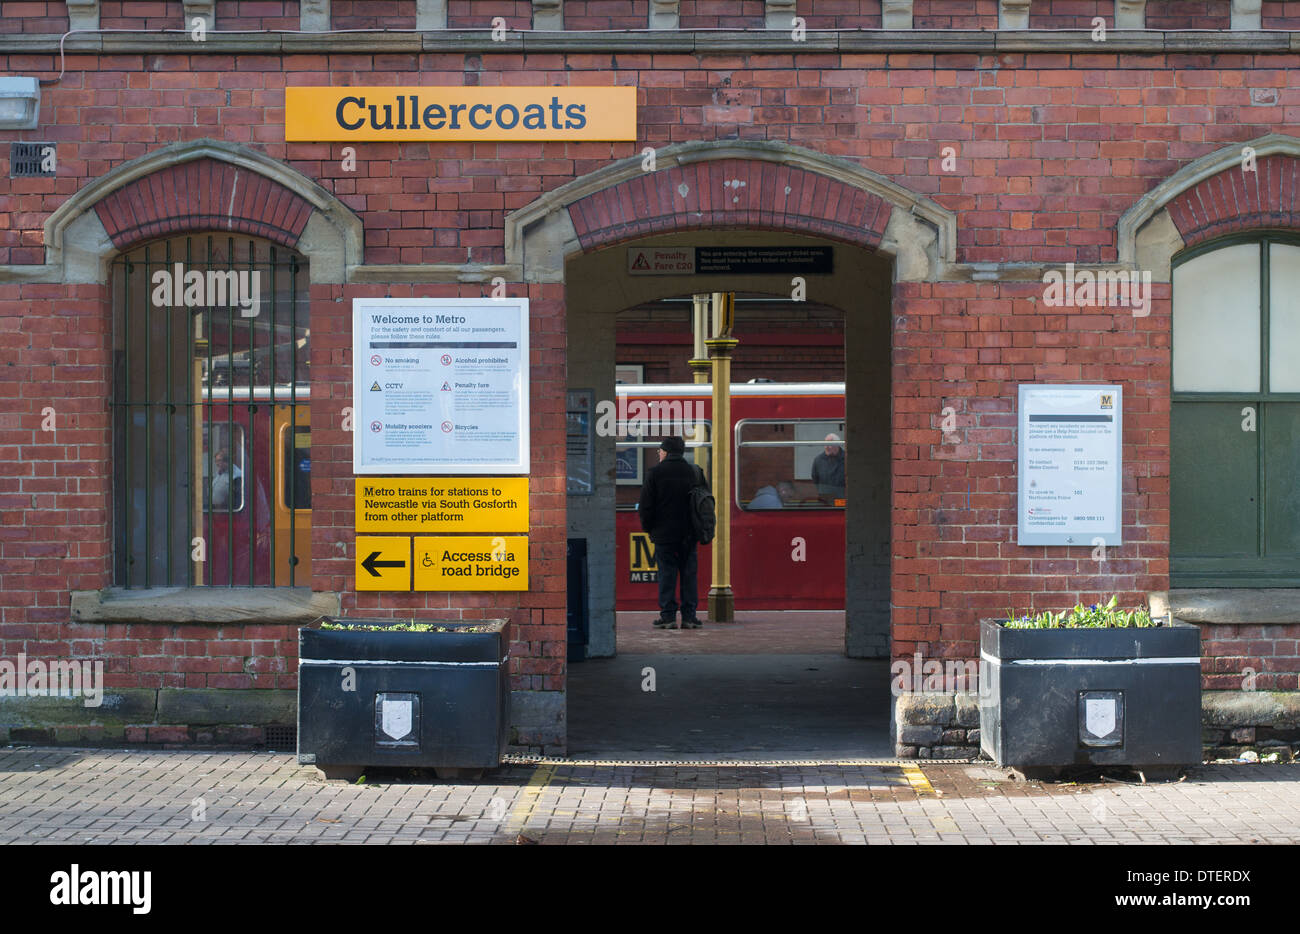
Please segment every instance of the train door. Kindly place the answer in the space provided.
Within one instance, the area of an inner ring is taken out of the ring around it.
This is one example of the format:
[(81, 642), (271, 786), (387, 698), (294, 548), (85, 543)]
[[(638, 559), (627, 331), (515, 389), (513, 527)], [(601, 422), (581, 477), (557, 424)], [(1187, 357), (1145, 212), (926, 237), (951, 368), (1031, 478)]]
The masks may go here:
[(306, 586), (310, 581), (311, 527), (311, 483), (310, 411), (308, 405), (279, 403), (274, 406), (273, 430), (275, 441), (273, 448), (274, 506), (273, 550), (274, 582), (277, 586)]

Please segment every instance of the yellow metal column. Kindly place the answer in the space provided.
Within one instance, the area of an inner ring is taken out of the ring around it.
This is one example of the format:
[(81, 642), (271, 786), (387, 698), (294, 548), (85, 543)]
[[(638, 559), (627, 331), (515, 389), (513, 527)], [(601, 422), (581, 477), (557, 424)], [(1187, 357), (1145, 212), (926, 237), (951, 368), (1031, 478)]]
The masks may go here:
[(730, 518), (731, 488), (730, 413), (731, 353), (738, 343), (731, 335), (734, 325), (734, 293), (713, 292), (713, 338), (705, 341), (712, 361), (712, 421), (713, 427), (712, 488), (717, 507), (716, 533), (712, 546), (712, 581), (707, 601), (708, 617), (711, 622), (734, 622), (734, 597), (730, 583)]
[[(711, 365), (705, 345), (711, 296), (707, 293), (695, 293), (693, 297), (693, 356), (689, 361), (695, 385), (706, 384), (710, 381), (710, 371)], [(697, 415), (693, 420), (690, 436), (686, 440), (700, 443), (706, 440), (705, 435), (704, 420)], [(709, 463), (708, 449), (701, 447), (693, 448), (693, 462), (705, 469)]]

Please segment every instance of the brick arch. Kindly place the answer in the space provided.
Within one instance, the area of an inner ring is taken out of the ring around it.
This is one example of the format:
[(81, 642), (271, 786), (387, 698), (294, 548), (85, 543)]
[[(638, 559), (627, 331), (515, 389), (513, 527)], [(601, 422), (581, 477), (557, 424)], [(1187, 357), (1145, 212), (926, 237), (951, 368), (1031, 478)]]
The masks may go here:
[(167, 166), (130, 182), (95, 203), (94, 209), (115, 247), (121, 251), (140, 241), (194, 230), (235, 232), (259, 236), (293, 249), (297, 245), (314, 208), (307, 200), (271, 178), (227, 162), (221, 162), (209, 157)]
[(567, 209), (584, 252), (650, 234), (689, 229), (735, 227), (769, 229), (823, 236), (872, 249), (880, 247), (893, 208), (884, 198), (843, 181), (795, 166), (735, 158), (676, 166), (634, 177), (576, 200)]
[(1257, 159), (1255, 172), (1242, 172), (1239, 164), (1201, 181), (1172, 199), (1165, 208), (1187, 247), (1230, 233), (1263, 228), (1300, 228), (1300, 158), (1291, 155), (1277, 154)]
[(505, 218), (506, 264), (519, 269), (527, 281), (563, 282), (566, 258), (650, 234), (705, 228), (734, 228), (777, 230), (825, 237), (876, 250), (894, 258), (895, 279), (941, 281), (956, 260), (956, 217), (951, 211), (856, 162), (779, 141), (729, 140), (678, 142), (653, 151), (653, 167), (648, 152), (609, 164), (545, 194)]
[(226, 231), (256, 235), (297, 250), (308, 258), (312, 283), (342, 283), (363, 257), (363, 228), (360, 218), (330, 192), (286, 164), (248, 147), (220, 140), (201, 139), (168, 145), (120, 165), (71, 194), (45, 221), (47, 276), (68, 283), (97, 283), (105, 281), (110, 258), (138, 242), (189, 231)]
[[(1170, 257), (1186, 247), (1229, 233), (1269, 228), (1300, 228), (1300, 138), (1281, 134), (1271, 134), (1248, 142), (1229, 145), (1197, 160), (1166, 179), (1125, 212), (1118, 225), (1119, 263), (1153, 269), (1158, 281), (1169, 281)], [(1244, 171), (1246, 149), (1253, 150), (1254, 171)]]

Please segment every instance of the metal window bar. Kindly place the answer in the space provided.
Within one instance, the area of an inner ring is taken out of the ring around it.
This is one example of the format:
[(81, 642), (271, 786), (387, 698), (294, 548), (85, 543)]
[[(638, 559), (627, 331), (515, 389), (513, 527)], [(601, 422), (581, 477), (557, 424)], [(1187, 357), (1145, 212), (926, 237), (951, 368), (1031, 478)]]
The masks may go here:
[[(234, 586), (235, 557), (234, 502), (235, 495), (234, 484), (234, 471), (237, 465), (234, 459), (233, 416), (235, 371), (234, 358), (234, 323), (227, 306), (225, 317), (226, 323), (226, 433), (227, 463), (230, 474), (229, 491), (226, 497), (227, 527), (226, 539), (229, 558), (227, 566), (227, 586)], [(234, 238), (228, 238), (227, 263), (228, 271), (233, 263)], [(211, 253), (211, 238), (209, 238), (209, 253)], [(239, 493), (243, 496), (242, 481)], [(250, 528), (254, 522), (250, 514)]]
[[(195, 446), (189, 436), (193, 434), (193, 430), (190, 426), (190, 414), (198, 411), (194, 397), (193, 358), (197, 340), (194, 315), (186, 313), (186, 360), (185, 381), (186, 387), (185, 400), (187, 452), (192, 455)], [(192, 546), (197, 532), (192, 501), (194, 494), (192, 487), (195, 474), (194, 465), (188, 463), (189, 457), (186, 457), (185, 488), (191, 492), (185, 497), (186, 505), (186, 548), (191, 549), (191, 558), (184, 563), (187, 569), (186, 585), (192, 587), (196, 584), (196, 562), (193, 557)], [(185, 248), (186, 269), (192, 267), (192, 240), (186, 237)], [(209, 580), (205, 573), (203, 579), (205, 583)]]
[[(297, 509), (311, 506), (299, 503), (291, 472), (296, 468), (297, 405), (305, 401), (297, 364), (299, 339), (306, 345), (310, 332), (305, 289), (300, 309), (299, 278), (307, 273), (297, 255), (262, 242), (227, 237), (223, 258), (212, 236), (206, 236), (203, 262), (196, 264), (193, 238), (174, 238), (135, 249), (113, 261), (114, 292), (120, 303), (114, 314), (115, 386), (111, 399), (118, 470), (115, 479), (115, 580), (122, 587), (221, 585), (233, 587), (277, 583), (277, 496), (284, 497), (290, 538), (278, 551), (288, 557), (288, 583), (293, 587), (301, 558), (296, 552)], [(213, 307), (207, 294), (196, 308), (184, 284), (172, 282), (165, 301), (155, 302), (154, 276), (159, 268), (170, 276), (198, 271), (207, 285), (224, 271), (228, 287), (223, 305)], [(237, 328), (233, 319), (250, 295), (241, 291), (240, 271), (247, 275), (247, 284), (269, 273), (270, 290), (258, 288), (259, 298), (270, 303), (270, 319), (258, 309), (247, 317), (247, 327)], [(275, 412), (286, 388), (290, 427), (288, 451), (277, 451)], [(215, 459), (220, 444), (226, 457), (228, 490), (223, 507), (214, 503)], [(247, 522), (247, 568), (236, 568), (237, 520)], [(279, 355), (287, 339), (290, 362), (288, 386), (279, 386)], [(203, 564), (190, 555), (196, 536), (204, 542)], [(248, 366), (246, 385), (235, 386), (240, 365)], [(279, 289), (287, 288), (289, 306), (285, 315)], [(216, 568), (219, 547), (225, 560), (219, 576)], [(187, 316), (184, 328), (172, 320), (178, 313)], [(266, 370), (258, 365), (261, 356), (271, 357)], [(260, 430), (268, 431), (263, 444), (256, 441)], [(214, 346), (224, 330), (225, 348)], [(183, 521), (176, 509), (186, 502)], [(217, 517), (225, 520), (219, 535)], [(183, 393), (175, 381), (185, 379)], [(218, 393), (224, 379), (224, 399)]]
[[(297, 364), (297, 327), (291, 327), (290, 336), (291, 365), (290, 370), (290, 437), (296, 445), (297, 388), (299, 383)], [(292, 505), (289, 510), (289, 518), (291, 551), (289, 562), (289, 586), (294, 586), (298, 558), (294, 544), (296, 540), (296, 509)], [(291, 261), (292, 274), (290, 282), (291, 294), (291, 313), (296, 314), (297, 304), (297, 289), (299, 270), (297, 256), (292, 256)]]
[[(277, 333), (276, 322), (276, 303), (277, 281), (276, 277), (278, 254), (276, 249), (273, 245), (270, 249), (270, 306), (268, 331), (270, 348), (269, 358), (269, 382), (272, 388), (272, 397), (269, 402), (271, 430), (270, 444), (272, 452), (276, 443), (275, 430), (275, 419), (278, 406), (275, 397), (277, 351), (275, 337)], [(274, 505), (272, 505), (272, 526), (269, 549), (271, 572), (271, 583), (275, 584), (277, 567), (276, 560), (276, 538), (274, 523)], [(291, 544), (290, 557), (294, 553)], [(274, 489), (272, 495), (274, 501)]]
[[(151, 493), (152, 485), (148, 480), (152, 462), (151, 428), (153, 414), (150, 407), (152, 402), (150, 375), (152, 364), (150, 308), (152, 304), (152, 295), (143, 303), (144, 313), (144, 400), (145, 428), (143, 472), (145, 476), (144, 489), (144, 548), (145, 552), (144, 573), (144, 586), (147, 590), (150, 586), (150, 573), (152, 562), (151, 533), (152, 503)], [(144, 254), (146, 283), (149, 281), (149, 252), (147, 247)], [(166, 255), (170, 256), (169, 248)]]
[[(134, 411), (128, 401), (124, 407), (125, 425), (123, 433), (125, 437), (125, 469), (123, 473), (123, 498), (124, 504), (120, 526), (125, 532), (125, 546), (123, 572), (124, 587), (131, 587), (131, 574), (134, 557), (132, 534), (134, 527), (134, 505), (133, 498), (134, 486), (132, 433), (134, 428)], [(131, 340), (127, 339), (132, 330), (130, 326), (131, 292), (130, 287), (134, 266), (128, 259), (124, 264), (126, 273), (123, 277), (123, 305), (125, 321), (122, 330), (121, 338), (124, 349), (124, 367), (117, 381), (118, 387), (124, 390), (125, 398), (129, 400), (132, 395), (129, 381), (133, 373), (131, 366)]]

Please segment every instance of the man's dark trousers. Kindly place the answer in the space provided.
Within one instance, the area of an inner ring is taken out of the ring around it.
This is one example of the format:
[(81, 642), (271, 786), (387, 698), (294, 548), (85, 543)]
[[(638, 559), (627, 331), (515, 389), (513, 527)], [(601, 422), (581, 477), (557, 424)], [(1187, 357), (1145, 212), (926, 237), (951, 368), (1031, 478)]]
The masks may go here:
[(681, 598), (680, 607), (683, 620), (695, 620), (698, 598), (698, 567), (696, 543), (691, 539), (675, 544), (660, 541), (654, 545), (658, 570), (659, 602), (661, 619), (674, 621), (679, 605), (676, 597), (677, 583), (681, 581)]

